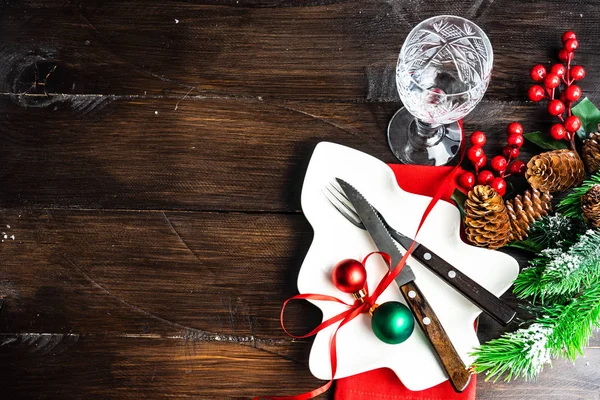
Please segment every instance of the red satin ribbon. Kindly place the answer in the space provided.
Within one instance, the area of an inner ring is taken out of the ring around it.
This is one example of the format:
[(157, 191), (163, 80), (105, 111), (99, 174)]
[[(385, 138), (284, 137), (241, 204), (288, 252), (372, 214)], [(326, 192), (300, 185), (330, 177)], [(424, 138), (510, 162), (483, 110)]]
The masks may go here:
[[(459, 162), (447, 175), (431, 200), (423, 214), (415, 233), (413, 242), (397, 265), (392, 270), (388, 270), (377, 286), (373, 294), (369, 295), (367, 284), (364, 289), (367, 295), (363, 298), (364, 302), (357, 301), (352, 305), (332, 296), (317, 294), (300, 294), (292, 297), (284, 302), (280, 315), (280, 322), (283, 330), (290, 336), (294, 338), (304, 338), (312, 336), (335, 323), (342, 321), (334, 332), (330, 341), (330, 358), (332, 377), (330, 381), (318, 388), (300, 395), (290, 396), (266, 397), (262, 396), (256, 397), (252, 400), (268, 399), (273, 400), (304, 400), (313, 398), (327, 391), (333, 383), (337, 369), (337, 356), (336, 339), (339, 329), (362, 313), (367, 312), (375, 303), (378, 298), (400, 273), (412, 251), (416, 243), (416, 238), (428, 215), (446, 191), (454, 182), (454, 176), (460, 167), (466, 151), (464, 130), (460, 119), (459, 123), (462, 137)], [(283, 315), (286, 306), (291, 300), (306, 299), (321, 301), (331, 301), (347, 305), (349, 309), (323, 322), (307, 334), (299, 336), (289, 333), (284, 326)], [(391, 263), (389, 255), (381, 252), (374, 252), (367, 255), (363, 261), (363, 265), (372, 254), (380, 254), (390, 267)]]

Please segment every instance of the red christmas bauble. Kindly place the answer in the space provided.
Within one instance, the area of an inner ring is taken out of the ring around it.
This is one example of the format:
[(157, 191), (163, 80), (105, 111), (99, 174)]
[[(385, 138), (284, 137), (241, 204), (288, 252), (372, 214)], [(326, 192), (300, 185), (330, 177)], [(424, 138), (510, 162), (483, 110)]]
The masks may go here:
[(561, 140), (566, 137), (567, 132), (565, 128), (562, 124), (558, 123), (552, 126), (550, 130), (550, 134), (554, 140)]
[(582, 123), (579, 117), (573, 115), (568, 117), (565, 121), (564, 125), (566, 130), (571, 133), (576, 131), (581, 127)]
[(508, 145), (513, 146), (511, 147), (519, 148), (523, 145), (524, 141), (524, 137), (523, 136), (518, 134), (513, 134), (515, 135), (510, 135), (507, 140)]
[(367, 276), (366, 269), (362, 263), (353, 259), (347, 259), (339, 262), (333, 269), (333, 282), (338, 289), (347, 293), (355, 293), (364, 288)]
[(550, 114), (554, 116), (557, 116), (565, 112), (565, 106), (563, 102), (559, 100), (556, 99), (549, 101), (547, 109)]
[(492, 180), (490, 184), (491, 187), (502, 196), (504, 196), (506, 192), (506, 181), (502, 178), (497, 177)]
[(575, 39), (568, 39), (564, 44), (564, 49), (568, 52), (570, 53), (575, 51), (578, 47), (578, 41)]
[(564, 44), (567, 40), (572, 39), (576, 39), (576, 34), (572, 31), (567, 31), (563, 33), (561, 37), (561, 40)]
[(580, 80), (584, 78), (586, 74), (585, 70), (582, 66), (578, 65), (571, 67), (571, 75), (572, 79), (577, 80), (575, 81)]
[(522, 135), (523, 133), (523, 128), (521, 124), (517, 122), (512, 122), (507, 126), (506, 131), (507, 135)]
[(523, 161), (519, 160), (514, 160), (509, 167), (509, 172), (513, 175), (514, 175), (520, 176), (525, 174), (527, 168), (525, 163)]
[(472, 133), (470, 137), (470, 141), (473, 146), (482, 147), (486, 142), (486, 136), (484, 132), (480, 131), (476, 131)]
[(471, 172), (466, 171), (460, 176), (459, 181), (459, 183), (464, 189), (469, 190), (473, 188), (475, 184), (475, 177), (473, 173)]
[(548, 73), (544, 80), (544, 85), (546, 88), (553, 89), (559, 86), (560, 82), (560, 77), (556, 74), (552, 73)]
[(545, 95), (544, 88), (543, 88), (539, 85), (534, 85), (529, 88), (528, 93), (528, 98), (532, 101), (537, 102), (543, 99)]
[(538, 64), (533, 66), (530, 72), (530, 74), (531, 78), (535, 81), (542, 81), (546, 75), (546, 70), (544, 66), (540, 64)]
[(507, 166), (507, 159), (502, 156), (494, 156), (491, 162), (491, 167), (495, 170), (500, 172), (505, 170)]
[(477, 183), (481, 185), (488, 185), (493, 180), (495, 176), (494, 175), (491, 171), (487, 170), (482, 170), (478, 175), (477, 179)]
[(555, 74), (560, 77), (562, 77), (565, 75), (566, 71), (566, 67), (562, 64), (554, 64), (551, 68), (551, 73)]
[(576, 85), (571, 85), (564, 91), (566, 99), (570, 101), (576, 101), (581, 97), (582, 93), (582, 91), (580, 87)]
[(514, 159), (518, 157), (519, 155), (519, 148), (510, 146), (511, 145), (508, 145), (503, 148), (503, 156), (508, 159)]

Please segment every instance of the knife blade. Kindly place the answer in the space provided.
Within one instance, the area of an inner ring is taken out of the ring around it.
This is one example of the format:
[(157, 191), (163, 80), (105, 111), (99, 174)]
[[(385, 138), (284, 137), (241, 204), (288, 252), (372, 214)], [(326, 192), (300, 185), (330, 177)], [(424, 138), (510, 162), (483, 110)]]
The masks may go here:
[[(436, 352), (443, 368), (446, 372), (452, 385), (457, 392), (462, 392), (468, 386), (471, 376), (469, 371), (458, 354), (438, 318), (415, 282), (415, 276), (409, 265), (405, 265), (396, 279), (405, 300), (420, 327)], [(402, 253), (372, 206), (353, 186), (341, 179), (336, 178), (338, 183), (349, 199), (378, 249), (390, 255), (393, 267), (395, 267), (402, 258)]]
[[(417, 243), (412, 251), (411, 256), (434, 272), (437, 276), (454, 288), (461, 294), (501, 324), (505, 326), (512, 322), (516, 315), (516, 311), (503, 301), (446, 261), (441, 257), (422, 244)], [(413, 240), (399, 232), (391, 228), (386, 224), (393, 239), (401, 245), (404, 249), (408, 250), (412, 244)]]

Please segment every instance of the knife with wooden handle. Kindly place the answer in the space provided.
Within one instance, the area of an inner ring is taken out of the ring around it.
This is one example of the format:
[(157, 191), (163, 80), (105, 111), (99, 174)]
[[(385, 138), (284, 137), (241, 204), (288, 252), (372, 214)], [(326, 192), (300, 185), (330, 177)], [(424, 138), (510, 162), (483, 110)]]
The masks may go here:
[[(418, 287), (415, 281), (415, 275), (409, 266), (405, 265), (396, 280), (404, 297), (418, 324), (434, 348), (443, 367), (447, 374), (452, 385), (457, 392), (462, 392), (467, 386), (471, 377), (471, 373), (465, 365), (451, 342), (435, 313)], [(390, 255), (393, 267), (401, 260), (402, 254), (396, 243), (392, 238), (388, 230), (381, 220), (377, 212), (367, 200), (354, 187), (340, 179), (336, 180), (349, 199), (379, 250)]]

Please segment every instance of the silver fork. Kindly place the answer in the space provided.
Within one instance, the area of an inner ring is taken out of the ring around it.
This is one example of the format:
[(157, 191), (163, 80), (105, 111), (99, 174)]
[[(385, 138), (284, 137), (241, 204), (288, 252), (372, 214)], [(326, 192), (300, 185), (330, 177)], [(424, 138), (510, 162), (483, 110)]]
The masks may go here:
[[(358, 228), (365, 230), (366, 229), (355, 209), (337, 182), (329, 182), (322, 191), (327, 199), (338, 211), (341, 214), (350, 222)], [(405, 236), (389, 225), (380, 213), (376, 211), (379, 217), (390, 233)]]

